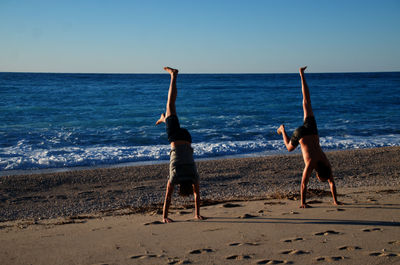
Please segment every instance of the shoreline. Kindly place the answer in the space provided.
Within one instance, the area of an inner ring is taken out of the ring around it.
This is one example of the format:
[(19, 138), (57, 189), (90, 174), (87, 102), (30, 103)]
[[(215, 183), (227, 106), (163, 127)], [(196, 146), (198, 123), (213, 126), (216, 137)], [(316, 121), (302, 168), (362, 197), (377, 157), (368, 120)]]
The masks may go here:
[[(162, 164), (112, 168), (101, 168), (29, 175), (4, 176), (0, 178), (0, 222), (24, 219), (44, 219), (76, 216), (84, 214), (102, 213), (106, 214), (125, 210), (132, 213), (139, 212), (147, 212), (159, 209), (163, 202), (168, 173), (168, 163)], [(196, 161), (200, 177), (200, 189), (203, 205), (236, 200), (247, 200), (271, 198), (290, 198), (295, 199), (299, 192), (302, 171), (304, 163), (300, 153), (268, 156), (223, 159)], [(381, 148), (325, 152), (331, 162), (340, 199), (342, 188), (374, 186), (386, 187), (400, 185), (400, 147), (385, 147)], [(309, 189), (316, 190), (317, 195), (325, 194), (329, 189), (328, 184), (318, 182), (313, 176), (310, 180)], [(193, 207), (193, 198), (179, 198), (175, 193), (173, 198), (172, 207), (178, 206)]]
[[(145, 160), (143, 161), (125, 162), (114, 164), (104, 164), (88, 166), (79, 166), (63, 167), (49, 168), (29, 169), (7, 170), (0, 171), (0, 177), (11, 176), (29, 175), (48, 174), (55, 173), (70, 172), (84, 170), (109, 169), (128, 167), (143, 166), (147, 166), (163, 164), (169, 164), (169, 160)], [(195, 158), (195, 162), (209, 161), (220, 160), (232, 159), (251, 158), (257, 158), (273, 156), (284, 155), (296, 155), (301, 154), (301, 150), (297, 149), (289, 153), (285, 150), (276, 150), (266, 151), (251, 153), (241, 154), (225, 155), (210, 157)], [(324, 150), (324, 153), (338, 152), (343, 151), (349, 151), (366, 150), (383, 148), (400, 147), (400, 146), (385, 146), (383, 147), (364, 148), (348, 149), (342, 149)]]
[[(0, 177), (7, 176), (30, 175), (67, 172), (73, 171), (86, 170), (129, 167), (142, 166), (165, 164), (169, 164), (169, 160), (144, 160), (146, 161), (126, 162), (115, 164), (105, 164), (90, 166), (78, 166), (55, 168), (32, 169), (12, 170), (8, 170), (0, 171)], [(229, 159), (270, 156), (287, 154), (286, 150), (276, 150), (272, 151), (267, 151), (245, 154), (224, 155), (220, 156), (213, 157), (195, 158), (195, 162), (205, 161), (222, 160)], [(290, 154), (298, 154), (302, 152), (299, 150), (295, 150)], [(346, 150), (331, 150), (327, 152), (342, 151), (348, 151)], [(350, 150), (358, 150), (356, 149), (347, 149)]]

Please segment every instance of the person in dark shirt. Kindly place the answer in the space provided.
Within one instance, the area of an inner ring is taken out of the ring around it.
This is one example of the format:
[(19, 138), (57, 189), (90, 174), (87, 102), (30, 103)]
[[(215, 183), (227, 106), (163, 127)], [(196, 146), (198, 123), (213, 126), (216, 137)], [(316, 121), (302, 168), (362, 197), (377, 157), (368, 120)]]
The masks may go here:
[(177, 91), (176, 82), (179, 70), (168, 67), (164, 67), (164, 70), (170, 74), (171, 78), (166, 108), (166, 112), (161, 114), (160, 118), (155, 124), (166, 123), (166, 131), (171, 148), (170, 155), (170, 168), (163, 210), (163, 223), (169, 223), (173, 221), (172, 219), (168, 218), (168, 212), (175, 184), (179, 184), (180, 188), (179, 194), (183, 196), (194, 195), (195, 203), (195, 219), (201, 220), (205, 219), (200, 213), (199, 177), (193, 157), (193, 148), (191, 147), (192, 139), (190, 133), (185, 129), (180, 127), (180, 124), (177, 116), (175, 103), (177, 95)]
[(303, 172), (301, 184), (301, 204), (300, 208), (306, 208), (310, 207), (306, 202), (307, 185), (310, 177), (314, 169), (316, 170), (316, 175), (319, 180), (324, 182), (328, 180), (333, 198), (333, 203), (336, 205), (342, 204), (337, 201), (336, 188), (332, 173), (332, 168), (329, 161), (320, 146), (317, 126), (315, 118), (312, 110), (309, 89), (304, 76), (304, 71), (307, 67), (303, 67), (299, 69), (302, 85), (304, 121), (303, 125), (298, 128), (294, 131), (293, 136), (289, 139), (283, 124), (278, 128), (277, 133), (282, 134), (284, 143), (289, 152), (293, 151), (300, 144), (305, 166)]

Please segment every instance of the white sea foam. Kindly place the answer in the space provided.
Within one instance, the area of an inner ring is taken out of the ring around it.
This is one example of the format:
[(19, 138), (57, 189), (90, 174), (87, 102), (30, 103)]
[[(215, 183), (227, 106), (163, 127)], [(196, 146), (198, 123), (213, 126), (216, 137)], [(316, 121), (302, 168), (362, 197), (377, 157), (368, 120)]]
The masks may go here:
[[(81, 166), (86, 166), (109, 165), (122, 163), (147, 161), (168, 160), (170, 148), (169, 145), (137, 146), (98, 146), (85, 148), (81, 147), (67, 147), (57, 148), (49, 150), (45, 149), (35, 149), (21, 140), (14, 147), (0, 148), (0, 170), (21, 170), (34, 169), (57, 168)], [(272, 151), (280, 152), (285, 150), (282, 140), (265, 140), (261, 139), (252, 141), (223, 141), (214, 143), (202, 142), (193, 144), (195, 158), (210, 158), (222, 156), (239, 155), (244, 155)], [(324, 150), (338, 150), (368, 148), (388, 146), (400, 146), (400, 135), (391, 134), (383, 136), (355, 137), (350, 136), (342, 137), (320, 137), (321, 145)]]

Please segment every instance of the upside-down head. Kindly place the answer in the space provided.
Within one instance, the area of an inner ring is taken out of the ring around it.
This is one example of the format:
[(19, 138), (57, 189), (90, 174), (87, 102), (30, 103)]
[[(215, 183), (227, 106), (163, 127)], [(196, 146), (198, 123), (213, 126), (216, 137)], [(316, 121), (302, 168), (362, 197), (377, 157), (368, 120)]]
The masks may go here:
[(193, 194), (193, 185), (191, 181), (188, 181), (180, 183), (179, 191), (179, 195), (182, 196), (188, 196)]
[(316, 175), (318, 179), (322, 182), (324, 182), (331, 178), (332, 174), (332, 172), (331, 167), (327, 164), (321, 161), (320, 160), (317, 164), (316, 171), (317, 172)]

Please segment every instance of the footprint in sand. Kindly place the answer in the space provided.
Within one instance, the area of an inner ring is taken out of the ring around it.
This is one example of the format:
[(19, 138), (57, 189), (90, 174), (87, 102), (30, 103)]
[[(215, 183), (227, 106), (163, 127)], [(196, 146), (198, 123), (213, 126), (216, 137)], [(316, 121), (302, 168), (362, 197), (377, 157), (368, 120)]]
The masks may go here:
[(328, 230), (324, 232), (322, 232), (314, 233), (315, 236), (325, 236), (338, 234), (340, 233), (332, 230)]
[(291, 211), (287, 213), (282, 213), (282, 215), (287, 215), (291, 214), (296, 215), (294, 214), (298, 214), (300, 213), (295, 211)]
[(287, 243), (291, 243), (297, 241), (303, 241), (304, 239), (299, 237), (299, 238), (290, 239), (286, 239), (282, 240), (282, 242)]
[(369, 256), (373, 256), (386, 257), (395, 257), (400, 256), (400, 254), (391, 253), (385, 252), (373, 252), (369, 253)]
[(220, 227), (215, 227), (217, 228), (212, 228), (203, 230), (203, 232), (212, 232), (222, 230), (224, 230), (224, 228)]
[(347, 250), (352, 251), (356, 250), (360, 250), (363, 248), (356, 246), (344, 246), (337, 248), (340, 250)]
[(221, 206), (224, 208), (231, 208), (242, 207), (242, 205), (238, 204), (230, 203), (226, 203)]
[(264, 260), (260, 260), (255, 263), (258, 264), (293, 264), (293, 262), (292, 261), (280, 260), (276, 260), (262, 259)]
[(150, 254), (147, 254), (143, 255), (135, 255), (130, 257), (130, 259), (140, 259), (155, 258), (161, 258), (165, 256), (163, 255)]
[(297, 250), (287, 250), (280, 252), (280, 254), (284, 254), (286, 255), (288, 254), (293, 255), (297, 255), (310, 254), (310, 252), (309, 251)]
[(326, 210), (326, 212), (330, 212), (341, 211), (345, 211), (345, 209), (341, 208), (337, 208), (335, 209), (330, 209)]
[(243, 215), (238, 217), (238, 218), (243, 219), (245, 219), (257, 217), (257, 216), (249, 214), (248, 215), (247, 213)]
[(242, 243), (241, 245), (252, 246), (257, 246), (260, 244), (256, 242), (244, 242), (246, 243)]
[(340, 256), (335, 256), (331, 257), (318, 257), (314, 259), (319, 262), (324, 261), (330, 262), (343, 260), (347, 258), (348, 257)]
[(200, 254), (213, 252), (215, 251), (209, 248), (202, 248), (204, 249), (200, 249), (192, 250), (188, 253), (190, 254)]
[(361, 230), (364, 232), (368, 232), (379, 231), (383, 231), (383, 229), (379, 228), (366, 228)]
[(388, 242), (388, 244), (393, 245), (400, 245), (400, 240), (394, 240), (396, 241), (392, 241)]
[(143, 224), (146, 226), (150, 225), (154, 225), (163, 224), (163, 222), (159, 221), (154, 221), (152, 222), (147, 223)]
[(245, 246), (243, 245), (252, 246), (258, 246), (259, 244), (260, 243), (252, 242), (246, 242), (242, 243), (235, 242), (227, 244), (230, 246)]
[(230, 255), (232, 256), (227, 256), (226, 259), (231, 260), (240, 260), (251, 259), (251, 256), (247, 255)]
[(112, 229), (112, 227), (100, 227), (98, 228), (94, 228), (90, 231), (104, 231)]

